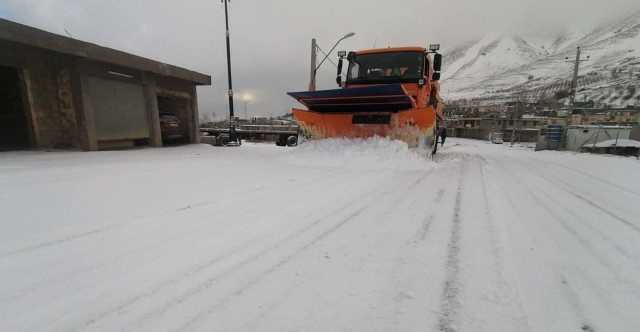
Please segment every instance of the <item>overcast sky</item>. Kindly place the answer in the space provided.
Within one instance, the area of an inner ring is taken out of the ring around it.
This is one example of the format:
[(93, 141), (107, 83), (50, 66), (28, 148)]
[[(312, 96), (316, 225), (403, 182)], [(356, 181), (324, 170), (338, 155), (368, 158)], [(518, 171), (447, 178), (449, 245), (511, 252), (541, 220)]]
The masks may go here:
[[(445, 1), (415, 0), (376, 1), (370, 0), (232, 0), (230, 4), (234, 89), (237, 95), (248, 91), (256, 98), (248, 106), (249, 115), (284, 114), (294, 103), (285, 95), (285, 91), (304, 90), (308, 83), (310, 39), (316, 37), (321, 47), (328, 50), (336, 39), (348, 32), (356, 32), (356, 36), (343, 42), (339, 48), (347, 50), (398, 45), (424, 45), (435, 42), (441, 43), (444, 51), (462, 42), (481, 37), (488, 33), (513, 33), (547, 35), (567, 29), (589, 29), (600, 23), (640, 10), (640, 0), (449, 0)], [(224, 30), (224, 10), (220, 0), (0, 0), (0, 16), (65, 35), (65, 29), (74, 37), (213, 75), (213, 87), (199, 89), (201, 114), (215, 112), (219, 119), (227, 114)], [(335, 69), (329, 62), (321, 70), (318, 88), (334, 88)], [(237, 100), (236, 109), (244, 116), (244, 104)]]

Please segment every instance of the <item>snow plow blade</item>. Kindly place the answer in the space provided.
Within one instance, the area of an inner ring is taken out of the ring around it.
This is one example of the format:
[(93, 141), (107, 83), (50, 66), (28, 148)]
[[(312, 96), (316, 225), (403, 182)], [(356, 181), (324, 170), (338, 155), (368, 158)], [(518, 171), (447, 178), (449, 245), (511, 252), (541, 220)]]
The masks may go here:
[(436, 114), (429, 108), (416, 108), (411, 98), (405, 91), (401, 84), (385, 85), (320, 91), (294, 92), (287, 93), (309, 109), (292, 109), (293, 115), (306, 136), (320, 139), (341, 137), (352, 138), (364, 138), (376, 136), (387, 137), (404, 141), (410, 146), (430, 145), (436, 122)]
[(311, 111), (322, 113), (340, 113), (348, 112), (352, 113), (367, 112), (395, 112), (413, 107), (411, 99), (404, 90), (401, 84), (384, 85), (345, 89), (338, 89), (319, 91), (291, 92), (287, 93), (304, 105)]

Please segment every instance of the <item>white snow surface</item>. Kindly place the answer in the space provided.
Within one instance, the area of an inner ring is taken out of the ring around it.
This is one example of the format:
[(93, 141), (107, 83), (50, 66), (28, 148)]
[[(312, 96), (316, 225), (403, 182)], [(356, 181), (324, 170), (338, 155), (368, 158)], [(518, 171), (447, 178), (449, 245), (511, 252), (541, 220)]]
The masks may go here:
[(632, 158), (533, 150), (451, 138), (434, 160), (421, 159), (401, 143), (378, 139), (362, 141), (335, 140), (305, 143), (295, 150), (254, 143), (237, 148), (218, 148), (205, 145), (109, 152), (1, 152), (0, 158), (0, 331), (563, 331), (640, 331), (640, 323), (640, 161)]
[(331, 167), (339, 167), (343, 169), (358, 170), (423, 170), (425, 166), (425, 159), (422, 154), (408, 148), (407, 144), (396, 140), (391, 140), (381, 137), (375, 137), (367, 139), (345, 139), (335, 138), (311, 142), (310, 144), (303, 144), (299, 148), (291, 150), (288, 161), (298, 166)]

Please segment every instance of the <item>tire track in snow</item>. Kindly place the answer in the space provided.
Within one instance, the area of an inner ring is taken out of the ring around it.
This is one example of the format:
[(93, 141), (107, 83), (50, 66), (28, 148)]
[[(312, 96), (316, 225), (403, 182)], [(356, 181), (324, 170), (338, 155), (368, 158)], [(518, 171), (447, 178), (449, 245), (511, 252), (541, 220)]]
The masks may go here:
[[(289, 288), (286, 291), (283, 295), (272, 301), (270, 305), (265, 306), (262, 310), (259, 315), (248, 321), (241, 326), (233, 329), (233, 331), (239, 332), (240, 331), (255, 330), (255, 326), (258, 326), (260, 320), (266, 317), (286, 302), (287, 298), (292, 294), (294, 289), (305, 283), (303, 281), (299, 281)], [(403, 193), (393, 193), (397, 196), (393, 203), (389, 204), (391, 208), (389, 211), (395, 210), (398, 203), (405, 200), (407, 196), (415, 197), (415, 195), (409, 195), (410, 191), (421, 184), (435, 172), (433, 168), (420, 176), (418, 180), (410, 184)], [(441, 189), (437, 192), (437, 196), (434, 202), (440, 202), (445, 192), (445, 189)], [(406, 205), (408, 206), (412, 206), (420, 200), (414, 199)], [(394, 192), (392, 191), (385, 191), (385, 195)], [(415, 240), (409, 241), (415, 243)], [(384, 212), (381, 216), (385, 216)], [(409, 242), (405, 245), (410, 245)], [(426, 217), (425, 220), (429, 218), (430, 217)]]
[(619, 216), (613, 212), (581, 194), (575, 192), (575, 187), (566, 181), (555, 176), (551, 179), (540, 172), (536, 172), (532, 171), (531, 173), (536, 175), (547, 182), (551, 184), (556, 185), (558, 182), (563, 184), (563, 186), (556, 186), (559, 188), (582, 201), (583, 202), (597, 209), (622, 223), (630, 228), (636, 232), (640, 233), (640, 227), (632, 222), (624, 218)]
[[(407, 206), (407, 210), (413, 210), (417, 212), (412, 216), (418, 219), (419, 223), (414, 235), (406, 241), (399, 254), (394, 261), (391, 275), (394, 281), (393, 314), (392, 326), (391, 331), (403, 331), (402, 322), (407, 323), (402, 317), (410, 311), (409, 306), (415, 306), (414, 299), (419, 298), (406, 289), (412, 289), (413, 279), (406, 277), (407, 272), (406, 270), (407, 266), (411, 266), (412, 262), (407, 262), (407, 258), (416, 257), (406, 253), (407, 251), (416, 253), (412, 255), (424, 254), (426, 248), (425, 241), (432, 230), (432, 226), (434, 222), (440, 215), (438, 208), (446, 193), (446, 187), (441, 187), (436, 192), (427, 187), (427, 193), (434, 194), (429, 204), (425, 204), (421, 199), (413, 199)], [(424, 282), (420, 275), (416, 275), (412, 273), (412, 277)], [(427, 214), (422, 216), (421, 212), (425, 212), (425, 206), (430, 207)], [(421, 264), (425, 261), (414, 260), (414, 264)], [(426, 245), (437, 245), (435, 241)], [(439, 262), (433, 261), (434, 264)]]
[[(533, 192), (531, 187), (525, 183), (509, 169), (502, 165), (500, 167), (522, 188), (530, 189), (523, 191), (530, 196), (538, 205), (543, 207), (546, 213), (554, 219), (566, 232), (574, 237), (581, 246), (591, 253), (593, 258), (602, 266), (614, 277), (623, 283), (636, 282), (627, 280), (624, 276), (614, 268), (612, 264), (596, 252), (592, 244), (581, 236), (574, 228), (569, 225), (565, 219), (555, 213), (549, 205), (542, 201), (542, 198)], [(593, 332), (597, 331), (593, 327), (593, 323), (586, 317), (584, 307), (579, 295), (570, 285), (566, 273), (560, 271), (559, 276), (566, 301), (572, 309), (577, 323), (583, 331)], [(601, 289), (597, 284), (592, 281), (589, 275), (581, 273), (580, 277), (590, 284), (595, 293), (603, 303), (610, 305), (610, 301), (606, 296), (606, 290)], [(509, 199), (512, 206), (514, 202)], [(551, 240), (557, 243), (556, 239)]]
[[(128, 226), (137, 226), (146, 224), (151, 222), (155, 222), (155, 218), (165, 216), (168, 214), (185, 212), (191, 210), (220, 204), (220, 201), (201, 201), (183, 206), (165, 210), (161, 212), (145, 216), (133, 216), (130, 221), (122, 222), (117, 222), (101, 227), (96, 228), (83, 232), (63, 236), (57, 239), (44, 241), (34, 244), (0, 253), (0, 259), (17, 255), (28, 253), (42, 249), (49, 248), (104, 233)], [(253, 189), (239, 191), (231, 195), (234, 197), (243, 197), (243, 201), (251, 202), (252, 196), (244, 194), (257, 192), (254, 187)], [(320, 176), (306, 181), (300, 184), (302, 185), (313, 183), (319, 179), (324, 177)], [(225, 206), (219, 206), (220, 210)], [(170, 219), (167, 223), (171, 223)]]
[[(598, 237), (605, 243), (609, 245), (623, 257), (627, 259), (629, 263), (639, 267), (639, 263), (636, 257), (625, 248), (619, 245), (616, 240), (612, 238), (599, 229), (593, 226), (591, 223), (586, 222), (579, 224), (589, 229), (594, 235)], [(557, 206), (560, 208), (574, 220), (581, 220), (583, 217), (579, 215), (576, 211), (566, 206)], [(546, 191), (545, 194), (549, 194)]]
[[(578, 325), (585, 321), (582, 306), (579, 299), (575, 293), (573, 295), (565, 292), (564, 294), (564, 298), (566, 302), (569, 306), (572, 311), (574, 318)], [(519, 188), (525, 193), (532, 197), (530, 190), (525, 190), (530, 187), (522, 182), (520, 178), (516, 176), (513, 172), (506, 167), (502, 161), (498, 159), (494, 160), (494, 164), (501, 168), (504, 174), (508, 175)], [(518, 211), (518, 208), (513, 200), (511, 195), (507, 194), (506, 197), (513, 211)], [(513, 192), (503, 185), (501, 187), (505, 193), (509, 193)], [(564, 280), (564, 274), (560, 273), (559, 279)]]
[[(524, 188), (529, 188), (526, 192), (538, 205), (544, 208), (548, 215), (558, 222), (562, 229), (573, 237), (584, 249), (588, 251), (595, 260), (603, 267), (607, 269), (612, 276), (622, 283), (630, 285), (640, 289), (640, 284), (634, 280), (626, 278), (624, 273), (620, 272), (615, 266), (615, 264), (611, 262), (595, 248), (592, 242), (587, 239), (565, 218), (554, 211), (553, 207), (549, 204), (540, 196), (533, 191), (533, 188), (528, 185), (517, 178), (515, 174), (503, 167), (512, 178)], [(543, 179), (545, 178), (531, 171), (531, 173)], [(547, 197), (551, 195), (545, 192)], [(548, 178), (546, 181), (550, 181)]]
[[(435, 218), (435, 213), (433, 212), (426, 216), (422, 219), (420, 227), (416, 233), (416, 240), (412, 242), (420, 242), (425, 241), (426, 237)], [(433, 199), (434, 206), (437, 206), (442, 200), (446, 192), (446, 191), (443, 187), (437, 191), (434, 201)]]
[(554, 212), (552, 207), (548, 204), (542, 201), (543, 198), (532, 192), (530, 194), (538, 204), (544, 208), (554, 220), (558, 221), (560, 225), (565, 231), (573, 236), (583, 248), (585, 248), (595, 258), (597, 262), (608, 270), (619, 282), (632, 286), (636, 288), (640, 288), (640, 285), (634, 280), (626, 278), (625, 275), (616, 268), (614, 263), (610, 262), (607, 258), (597, 251), (593, 244), (588, 240), (574, 227), (563, 217)]
[(36, 244), (8, 251), (0, 254), (0, 259), (2, 259), (13, 256), (34, 251), (59, 245), (76, 240), (91, 236), (100, 234), (120, 227), (124, 224), (120, 223), (121, 224), (114, 224), (107, 226), (90, 230), (85, 232), (73, 234), (53, 240), (46, 241)]
[[(606, 243), (608, 244), (621, 255), (629, 260), (631, 264), (638, 265), (638, 263), (635, 259), (635, 256), (626, 249), (618, 244), (609, 236), (599, 229), (595, 227), (589, 223), (582, 223), (581, 226), (585, 226), (599, 237)], [(570, 215), (576, 220), (580, 220), (582, 218), (573, 210), (566, 206), (562, 205), (563, 206), (557, 206), (562, 208), (566, 213)], [(549, 178), (546, 178), (541, 175), (536, 173), (535, 175), (547, 182), (551, 183), (553, 184)], [(542, 191), (548, 198), (550, 195), (548, 191)], [(567, 189), (561, 188), (563, 191), (567, 192)]]
[(461, 207), (462, 201), (463, 183), (466, 171), (464, 162), (460, 169), (459, 181), (457, 187), (453, 213), (454, 212), (447, 251), (447, 255), (445, 264), (446, 274), (441, 301), (440, 315), (437, 326), (438, 330), (442, 332), (456, 332), (455, 324), (461, 304), (459, 299), (459, 295), (461, 286), (459, 281), (460, 261), (461, 220)]
[(173, 330), (177, 332), (189, 330), (197, 325), (202, 320), (230, 301), (233, 297), (240, 296), (250, 288), (258, 283), (265, 277), (275, 272), (280, 268), (319, 242), (337, 231), (366, 210), (370, 206), (363, 206), (327, 230), (315, 237), (308, 243), (281, 259), (274, 265), (246, 283), (240, 288), (235, 291), (230, 295), (217, 302), (217, 303), (198, 313), (178, 328)]
[[(185, 301), (192, 296), (210, 287), (221, 279), (231, 275), (245, 266), (257, 260), (278, 249), (294, 239), (310, 231), (341, 212), (360, 201), (374, 198), (378, 196), (389, 193), (380, 191), (384, 188), (377, 187), (371, 191), (361, 194), (332, 211), (291, 233), (268, 247), (257, 252), (235, 264), (228, 269), (209, 278), (203, 282), (189, 289), (181, 295), (164, 304), (159, 308), (145, 315), (133, 324), (138, 325), (155, 317), (167, 311), (172, 307)], [(200, 265), (186, 273), (176, 276), (157, 285), (150, 290), (133, 297), (106, 311), (101, 313), (86, 321), (79, 327), (75, 330), (84, 330), (111, 316), (115, 315), (140, 302), (161, 293), (164, 289), (180, 282), (190, 276), (203, 272), (207, 269), (229, 258), (246, 250), (245, 246), (239, 246), (230, 251), (211, 260), (204, 264)], [(426, 178), (432, 172), (427, 172), (419, 178), (411, 183), (410, 187), (416, 186)]]
[(596, 329), (593, 328), (593, 324), (588, 321), (586, 317), (585, 313), (577, 292), (573, 289), (569, 283), (566, 275), (562, 274), (561, 279), (561, 285), (562, 283), (564, 293), (570, 304), (574, 309), (581, 321), (580, 326), (580, 330), (587, 332), (596, 332)]
[[(96, 271), (107, 268), (134, 254), (146, 252), (155, 247), (163, 245), (167, 245), (167, 241), (177, 240), (186, 238), (194, 234), (194, 231), (201, 227), (209, 225), (209, 221), (204, 219), (189, 224), (190, 228), (185, 231), (182, 229), (177, 233), (173, 233), (169, 236), (160, 239), (147, 245), (136, 247), (113, 256), (101, 262), (72, 270), (65, 273), (35, 282), (20, 290), (11, 294), (0, 297), (0, 301), (10, 300), (27, 295), (37, 290), (43, 286), (48, 286), (52, 283), (67, 282), (71, 279), (87, 272), (95, 273)], [(207, 203), (194, 203), (182, 208), (167, 210), (167, 213), (161, 216), (191, 213), (195, 209), (209, 206), (214, 207), (218, 202), (211, 204)], [(104, 228), (127, 226), (127, 223), (132, 226), (137, 226), (147, 224), (147, 221), (137, 221), (141, 219), (151, 219), (159, 216), (154, 214), (153, 216), (140, 217), (128, 222), (115, 224)], [(239, 195), (243, 198), (240, 201), (234, 200), (233, 204), (240, 204), (244, 206), (244, 202), (252, 201), (255, 197), (251, 195)], [(164, 257), (164, 254), (158, 254), (144, 261), (148, 263), (156, 261)], [(214, 208), (210, 213), (218, 212), (225, 209), (228, 205), (222, 205)], [(173, 222), (173, 220), (168, 220), (162, 223), (157, 223), (154, 219), (154, 226), (168, 224)], [(63, 244), (63, 242), (69, 242), (69, 240), (62, 241), (52, 241), (52, 245)], [(315, 180), (302, 181), (302, 185), (314, 182)], [(245, 211), (258, 211), (260, 208), (254, 207)], [(78, 238), (94, 234), (80, 234), (83, 236), (75, 236), (74, 240)], [(256, 191), (241, 191), (241, 193), (253, 193)], [(102, 231), (98, 231), (94, 233), (102, 233)]]
[(527, 158), (533, 160), (546, 165), (553, 165), (565, 169), (569, 170), (573, 172), (581, 175), (587, 178), (610, 186), (618, 189), (624, 192), (635, 195), (640, 197), (640, 193), (635, 191), (602, 178), (595, 175), (582, 170), (573, 168), (550, 160), (546, 160), (542, 161), (538, 159), (534, 158)]
[[(369, 198), (370, 202), (366, 203), (356, 211), (338, 223), (314, 238), (303, 246), (281, 259), (274, 265), (269, 268), (258, 275), (243, 286), (205, 310), (200, 312), (190, 319), (176, 331), (183, 331), (194, 327), (201, 321), (212, 314), (235, 297), (239, 296), (258, 283), (263, 280), (266, 276), (270, 275), (319, 242), (334, 233), (361, 214), (381, 198), (389, 194), (394, 193), (394, 190), (390, 189), (371, 195), (362, 195)], [(169, 308), (186, 301), (188, 297), (198, 294), (202, 289), (195, 292), (191, 293), (179, 302), (172, 302), (169, 306), (164, 308), (160, 312), (154, 311), (136, 322), (136, 327), (153, 318), (166, 312)], [(410, 191), (419, 185), (434, 173), (434, 168), (422, 173), (418, 179), (412, 181), (409, 185), (405, 186), (405, 193)], [(397, 201), (406, 199), (406, 194), (397, 194)], [(303, 235), (300, 232), (296, 237)], [(360, 200), (356, 198), (354, 201)], [(395, 202), (391, 206), (395, 206)]]
[[(519, 317), (515, 317), (518, 321), (519, 327), (518, 331), (531, 331), (527, 315), (523, 307), (520, 295), (517, 287), (510, 287), (509, 283), (505, 275), (505, 261), (504, 248), (499, 245), (503, 242), (496, 233), (497, 233), (494, 217), (491, 211), (487, 186), (486, 175), (484, 168), (489, 163), (484, 157), (480, 156), (481, 165), (479, 165), (480, 177), (482, 192), (484, 209), (484, 213), (486, 217), (487, 226), (493, 259), (495, 265), (494, 270), (496, 274), (495, 279), (498, 284), (498, 289), (500, 298), (504, 299), (505, 297), (511, 301), (508, 303), (499, 303), (502, 304), (514, 305), (519, 314)], [(498, 301), (493, 302), (498, 303)]]
[[(244, 251), (250, 246), (254, 239), (252, 239), (224, 253), (213, 258), (202, 264), (198, 264), (187, 271), (179, 274), (156, 285), (149, 290), (132, 297), (109, 309), (85, 321), (82, 326), (72, 330), (77, 331), (84, 330), (111, 316), (118, 314), (124, 311), (128, 308), (146, 299), (154, 296), (158, 294), (168, 287), (180, 282), (186, 278), (201, 273), (215, 265)], [(265, 255), (269, 252), (276, 249), (284, 243), (306, 232), (310, 229), (343, 210), (350, 204), (345, 204), (338, 209), (334, 210), (325, 216), (317, 219), (287, 236), (275, 244), (249, 257), (234, 265), (229, 269), (213, 278), (208, 279), (205, 283), (200, 285), (195, 289), (192, 288), (189, 294), (195, 294), (202, 289), (210, 287), (218, 280), (239, 269), (253, 261)]]
[[(134, 248), (123, 252), (97, 264), (92, 264), (87, 266), (69, 271), (60, 275), (51, 277), (32, 283), (28, 286), (10, 294), (1, 296), (0, 301), (11, 301), (30, 294), (43, 287), (49, 286), (53, 283), (67, 282), (87, 272), (95, 273), (100, 270), (107, 268), (120, 261), (129, 257), (133, 254), (146, 252), (157, 246), (164, 245), (169, 241), (184, 239), (192, 235), (195, 230), (208, 225), (208, 221), (203, 219), (198, 222), (190, 224), (191, 228), (186, 231), (179, 232), (146, 245)], [(191, 210), (200, 207), (212, 206), (216, 204), (198, 204), (191, 205), (186, 208), (181, 208), (168, 211), (176, 211), (173, 213), (191, 213)], [(144, 260), (148, 263), (158, 261), (164, 257), (164, 252), (153, 256), (149, 259)], [(225, 205), (221, 205), (210, 212), (216, 212), (225, 208)], [(253, 200), (252, 196), (244, 196), (243, 202)], [(118, 223), (108, 227), (119, 227), (127, 223)], [(62, 244), (71, 240), (51, 242), (58, 242), (51, 245)], [(128, 222), (132, 225), (138, 225), (138, 221)], [(304, 184), (313, 182), (313, 180), (309, 180), (302, 183)], [(152, 216), (140, 217), (146, 219), (152, 218)], [(257, 241), (260, 237), (257, 237), (252, 240)], [(165, 224), (172, 222), (168, 220)], [(146, 221), (139, 224), (146, 224)]]

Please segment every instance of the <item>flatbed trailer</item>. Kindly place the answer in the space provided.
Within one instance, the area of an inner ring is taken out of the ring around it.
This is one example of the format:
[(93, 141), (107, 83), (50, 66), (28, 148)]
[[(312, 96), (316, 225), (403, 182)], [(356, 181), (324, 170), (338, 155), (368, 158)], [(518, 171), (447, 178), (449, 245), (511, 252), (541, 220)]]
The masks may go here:
[[(270, 136), (275, 137), (275, 143), (279, 146), (296, 146), (298, 141), (298, 136), (300, 131), (300, 127), (296, 125), (238, 125), (235, 129), (236, 135), (241, 139), (248, 139), (263, 138), (266, 136)], [(229, 140), (230, 129), (228, 128), (210, 127), (212, 128), (200, 128), (200, 132), (206, 136), (215, 137), (215, 139), (212, 143), (218, 146), (226, 145)]]

